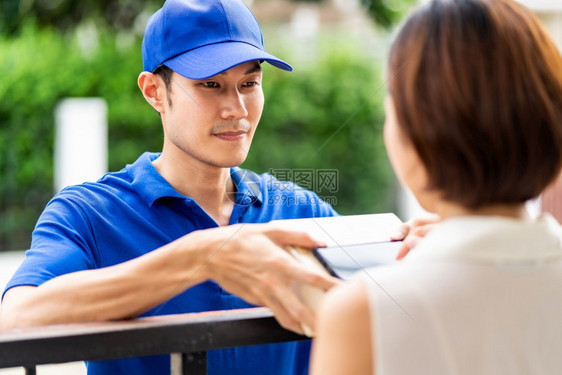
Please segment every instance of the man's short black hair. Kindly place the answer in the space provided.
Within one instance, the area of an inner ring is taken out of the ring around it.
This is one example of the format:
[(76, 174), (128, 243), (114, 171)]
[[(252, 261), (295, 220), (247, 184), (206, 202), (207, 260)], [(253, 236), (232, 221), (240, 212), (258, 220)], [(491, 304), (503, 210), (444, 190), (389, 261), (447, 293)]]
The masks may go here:
[(171, 86), (171, 85), (173, 70), (168, 67), (164, 65), (160, 65), (154, 70), (154, 74), (159, 76), (164, 81), (166, 88), (167, 96), (169, 105), (172, 106), (171, 98), (170, 95), (172, 91)]

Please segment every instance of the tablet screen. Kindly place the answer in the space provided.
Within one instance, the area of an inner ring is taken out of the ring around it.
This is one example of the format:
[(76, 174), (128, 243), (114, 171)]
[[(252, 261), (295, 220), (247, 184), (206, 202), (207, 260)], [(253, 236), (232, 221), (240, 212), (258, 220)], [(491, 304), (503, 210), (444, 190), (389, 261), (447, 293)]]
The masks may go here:
[(362, 269), (388, 264), (396, 262), (396, 256), (402, 244), (401, 240), (391, 242), (379, 242), (356, 245), (351, 245), (338, 247), (314, 248), (314, 255), (332, 275), (345, 280), (350, 278), (352, 274)]

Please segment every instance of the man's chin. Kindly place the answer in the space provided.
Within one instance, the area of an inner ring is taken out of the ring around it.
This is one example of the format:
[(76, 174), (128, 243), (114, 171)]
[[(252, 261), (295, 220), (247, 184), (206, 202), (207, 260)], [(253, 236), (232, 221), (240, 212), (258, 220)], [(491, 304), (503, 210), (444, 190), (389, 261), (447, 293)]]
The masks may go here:
[(231, 168), (240, 166), (246, 159), (247, 158), (243, 157), (245, 158), (235, 159), (230, 158), (229, 160), (220, 161), (215, 161), (214, 165), (221, 168)]

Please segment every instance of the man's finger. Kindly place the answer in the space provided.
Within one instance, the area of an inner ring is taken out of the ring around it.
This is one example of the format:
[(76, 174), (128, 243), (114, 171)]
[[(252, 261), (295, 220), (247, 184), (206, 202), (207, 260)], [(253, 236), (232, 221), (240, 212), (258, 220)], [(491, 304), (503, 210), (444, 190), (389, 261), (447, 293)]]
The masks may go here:
[(282, 302), (292, 318), (296, 320), (299, 324), (299, 333), (304, 333), (308, 336), (313, 332), (315, 325), (315, 314), (307, 304), (307, 302), (300, 299), (302, 296), (296, 294), (293, 288), (289, 289), (284, 289), (280, 294), (279, 298)]
[(342, 281), (328, 274), (327, 271), (324, 273), (318, 272), (315, 270), (308, 268), (305, 264), (297, 263), (295, 266), (288, 270), (290, 277), (294, 280), (317, 288), (321, 290), (326, 291), (339, 284)]
[(307, 248), (324, 247), (327, 245), (324, 241), (314, 238), (309, 234), (305, 232), (299, 231), (286, 230), (281, 228), (273, 227), (272, 225), (271, 229), (266, 232), (266, 234), (270, 240), (280, 246), (292, 245), (293, 246)]
[(285, 303), (284, 305), (277, 297), (271, 296), (273, 297), (269, 298), (265, 305), (271, 309), (274, 314), (276, 319), (283, 328), (290, 330), (299, 334), (304, 334), (301, 322), (294, 318), (287, 308)]

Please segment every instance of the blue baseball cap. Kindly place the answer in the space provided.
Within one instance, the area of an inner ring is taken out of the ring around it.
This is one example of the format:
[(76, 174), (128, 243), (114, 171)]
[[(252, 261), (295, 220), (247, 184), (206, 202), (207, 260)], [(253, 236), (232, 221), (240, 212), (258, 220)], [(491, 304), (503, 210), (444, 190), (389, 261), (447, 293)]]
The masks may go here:
[(282, 60), (264, 51), (262, 32), (256, 19), (243, 0), (167, 0), (161, 9), (152, 15), (147, 24), (142, 45), (143, 63), (144, 71), (152, 72), (162, 64), (183, 76), (192, 79), (203, 79), (213, 76), (245, 62), (258, 60), (265, 61), (282, 70), (293, 71), (292, 67)]

